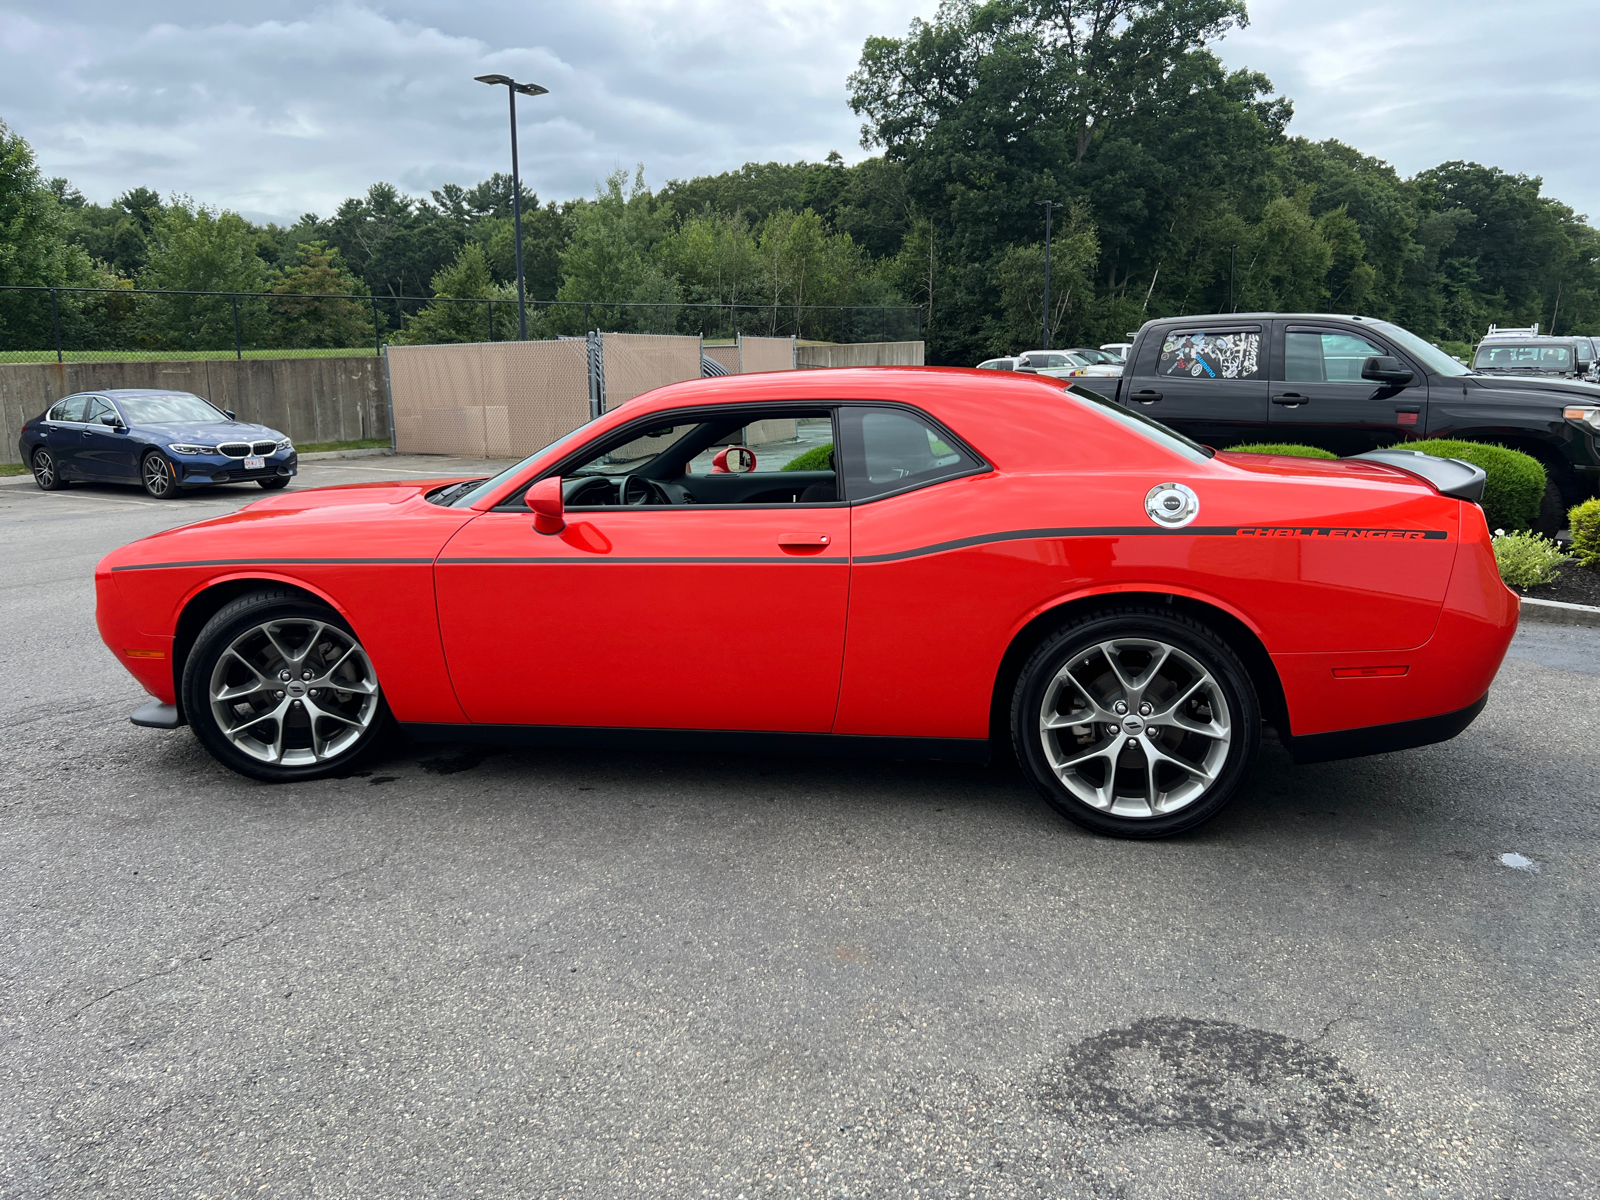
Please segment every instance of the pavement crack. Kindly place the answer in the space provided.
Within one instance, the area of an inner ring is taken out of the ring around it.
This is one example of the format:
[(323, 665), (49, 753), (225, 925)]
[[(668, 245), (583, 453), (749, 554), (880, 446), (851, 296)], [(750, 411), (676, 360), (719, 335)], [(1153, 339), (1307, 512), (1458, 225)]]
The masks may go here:
[(127, 983), (110, 989), (88, 1001), (62, 1018), (61, 1024), (71, 1021), (105, 1001), (138, 987), (147, 982), (168, 977), (193, 964), (210, 960), (217, 954), (238, 943), (257, 936), (272, 927), (294, 910), (316, 901), (327, 886), (383, 865), (387, 860), (387, 854), (376, 859), (325, 879), (304, 896), (284, 905), (268, 920), (224, 939), (206, 948), (177, 960), (164, 970), (150, 972)]
[(1359, 1006), (1359, 1001), (1351, 1001), (1342, 1012), (1332, 1018), (1324, 1024), (1321, 1031), (1315, 1038), (1311, 1039), (1312, 1043), (1319, 1042), (1328, 1037), (1335, 1026), (1347, 1020)]

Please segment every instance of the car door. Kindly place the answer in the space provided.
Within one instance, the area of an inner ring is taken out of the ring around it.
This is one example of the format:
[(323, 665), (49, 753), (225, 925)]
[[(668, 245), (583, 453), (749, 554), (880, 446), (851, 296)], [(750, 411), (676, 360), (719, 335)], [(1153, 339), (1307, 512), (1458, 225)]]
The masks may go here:
[[(1344, 457), (1401, 442), (1425, 429), (1427, 392), (1424, 373), (1377, 337), (1329, 325), (1278, 321), (1280, 354), (1275, 354), (1271, 401), (1272, 441), (1312, 444)], [(1367, 357), (1394, 356), (1415, 373), (1414, 379), (1404, 386), (1363, 380), (1360, 374)]]
[[(526, 725), (827, 733), (834, 719), (843, 651), (848, 600), (850, 519), (831, 470), (781, 470), (806, 449), (825, 463), (832, 444), (832, 407), (738, 409), (722, 405), (710, 422), (700, 413), (659, 413), (591, 442), (558, 465), (568, 505), (559, 534), (540, 534), (521, 500), (472, 520), (448, 544), (435, 566), (439, 616), (452, 681), (462, 707), (474, 723)], [(673, 503), (619, 503), (620, 493), (636, 486), (640, 496), (659, 487)], [(731, 452), (734, 441), (751, 453)]]
[(1270, 426), (1267, 376), (1267, 347), (1260, 322), (1183, 325), (1155, 331), (1141, 345), (1133, 368), (1124, 372), (1118, 395), (1122, 403), (1204, 444), (1219, 448), (1263, 440)]
[(84, 474), (92, 478), (123, 482), (135, 480), (135, 446), (118, 412), (107, 398), (90, 396), (80, 437), (78, 463)]
[(86, 396), (71, 396), (60, 401), (49, 410), (47, 417), (46, 445), (55, 461), (62, 478), (85, 478), (85, 473), (79, 460), (84, 448), (85, 417), (90, 398)]

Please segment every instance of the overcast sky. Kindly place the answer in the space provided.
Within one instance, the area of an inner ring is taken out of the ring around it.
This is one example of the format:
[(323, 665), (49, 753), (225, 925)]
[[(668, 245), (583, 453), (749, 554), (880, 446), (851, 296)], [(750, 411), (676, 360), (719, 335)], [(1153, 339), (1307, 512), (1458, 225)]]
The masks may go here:
[[(268, 219), (291, 220), (305, 210), (323, 214), (379, 178), (421, 195), (445, 182), (470, 184), (508, 166), (505, 92), (474, 83), (473, 75), (497, 71), (541, 83), (552, 95), (521, 103), (524, 183), (548, 200), (590, 194), (605, 173), (643, 161), (648, 182), (728, 170), (750, 160), (817, 160), (836, 148), (851, 162), (863, 156), (844, 84), (867, 35), (902, 35), (913, 14), (932, 15), (934, 0), (486, 0), (469, 5), (271, 0), (245, 6), (195, 0), (0, 0), (0, 118), (29, 139), (47, 176), (65, 175), (93, 200), (104, 202), (139, 184)], [(1294, 132), (1313, 138), (1338, 137), (1408, 173), (1462, 157), (1545, 177), (1547, 192), (1600, 219), (1600, 71), (1594, 50), (1600, 19), (1592, 0), (1394, 0), (1361, 8), (1288, 0), (1252, 0), (1252, 23), (1217, 46), (1228, 65), (1262, 70), (1296, 103)]]

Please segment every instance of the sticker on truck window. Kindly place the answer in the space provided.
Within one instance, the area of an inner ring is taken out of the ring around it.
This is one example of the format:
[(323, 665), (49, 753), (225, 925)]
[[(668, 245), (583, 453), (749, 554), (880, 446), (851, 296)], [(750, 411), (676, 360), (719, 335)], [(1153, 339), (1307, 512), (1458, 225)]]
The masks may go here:
[(1246, 379), (1256, 377), (1259, 372), (1260, 333), (1255, 331), (1212, 334), (1201, 331), (1173, 331), (1164, 340), (1157, 373), (1166, 376), (1185, 375), (1198, 378)]

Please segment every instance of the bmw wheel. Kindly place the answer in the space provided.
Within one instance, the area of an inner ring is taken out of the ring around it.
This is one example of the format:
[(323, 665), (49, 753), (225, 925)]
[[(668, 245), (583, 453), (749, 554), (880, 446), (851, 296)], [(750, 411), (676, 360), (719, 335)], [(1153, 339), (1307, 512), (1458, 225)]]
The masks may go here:
[(1157, 838), (1194, 828), (1218, 813), (1246, 781), (1259, 749), (1261, 717), (1255, 689), (1237, 654), (1213, 630), (1184, 616), (1132, 606), (1102, 611), (1070, 623), (1041, 645), (1024, 665), (1012, 701), (1012, 731), (1018, 759), (1046, 800), (1066, 817), (1094, 831), (1122, 838)]
[(140, 471), (140, 481), (147, 494), (157, 499), (168, 499), (173, 497), (178, 491), (174, 469), (170, 461), (158, 452), (151, 452), (142, 459)]
[(39, 447), (33, 453), (30, 463), (31, 469), (37, 485), (41, 490), (49, 491), (60, 490), (66, 486), (66, 481), (61, 475), (56, 461), (49, 451), (43, 447)]
[(370, 748), (389, 720), (373, 664), (351, 629), (333, 610), (291, 592), (273, 589), (252, 593), (225, 606), (203, 628), (185, 665), (182, 686), (185, 714), (201, 743), (223, 764), (244, 775), (270, 782), (288, 782), (318, 778), (347, 768)]

